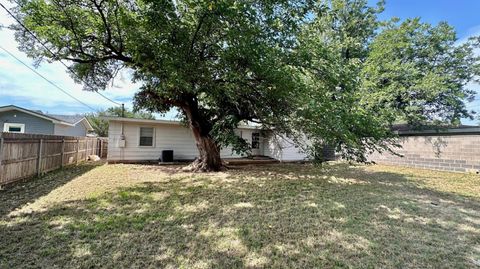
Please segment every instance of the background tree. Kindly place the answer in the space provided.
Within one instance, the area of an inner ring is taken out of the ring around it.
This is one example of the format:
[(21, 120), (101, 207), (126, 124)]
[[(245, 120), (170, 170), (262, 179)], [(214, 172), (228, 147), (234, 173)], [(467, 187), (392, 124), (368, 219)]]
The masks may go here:
[[(202, 172), (221, 169), (220, 148), (231, 145), (235, 151), (247, 151), (248, 147), (245, 141), (234, 134), (234, 130), (241, 121), (253, 121), (293, 138), (298, 142), (307, 138), (306, 151), (313, 151), (324, 143), (335, 145), (344, 157), (364, 161), (367, 153), (374, 150), (389, 150), (394, 137), (389, 128), (402, 115), (413, 121), (424, 119), (434, 119), (440, 122), (453, 122), (469, 113), (461, 109), (463, 102), (470, 95), (463, 83), (477, 74), (477, 68), (468, 68), (461, 72), (451, 71), (468, 63), (476, 65), (478, 60), (473, 55), (474, 43), (467, 43), (460, 49), (455, 46), (451, 28), (441, 26), (438, 31), (418, 24), (410, 25), (410, 30), (398, 30), (393, 22), (383, 28), (376, 15), (384, 9), (381, 1), (376, 8), (369, 7), (365, 0), (216, 0), (76, 0), (19, 0), (15, 12), (25, 25), (42, 40), (43, 46), (18, 25), (14, 26), (22, 50), (35, 59), (70, 60), (73, 70), (84, 80), (86, 89), (103, 89), (121, 68), (130, 68), (133, 72), (133, 80), (143, 85), (135, 97), (135, 107), (163, 113), (175, 106), (194, 134), (200, 156), (191, 167)], [(407, 76), (394, 76), (395, 71), (387, 59), (394, 60), (410, 70)], [(414, 89), (421, 89), (429, 95), (408, 94)], [(396, 48), (394, 44), (401, 36), (405, 46)], [(426, 57), (424, 53), (438, 54), (437, 58)], [(448, 78), (440, 79), (441, 72), (448, 72)], [(428, 109), (411, 109), (426, 104)], [(389, 49), (381, 48), (384, 41)], [(419, 33), (416, 39), (408, 36)], [(441, 98), (431, 98), (435, 95), (446, 96)], [(425, 60), (424, 64), (416, 63)]]
[(390, 130), (394, 123), (405, 122), (418, 127), (425, 124), (434, 125), (458, 125), (461, 118), (471, 117), (473, 112), (466, 110), (465, 102), (472, 100), (474, 93), (465, 86), (468, 82), (479, 78), (479, 57), (473, 52), (479, 46), (477, 37), (458, 45), (454, 29), (446, 23), (441, 23), (437, 26), (432, 26), (417, 19), (410, 19), (398, 24), (397, 18), (387, 22), (379, 22), (376, 16), (384, 10), (383, 0), (375, 7), (368, 6), (366, 1), (331, 0), (323, 2), (330, 8), (321, 11), (312, 22), (305, 26), (298, 39), (302, 42), (295, 57), (299, 62), (304, 81), (310, 82), (305, 87), (309, 92), (301, 102), (305, 104), (302, 109), (296, 111), (296, 130), (301, 134), (307, 134), (313, 143), (306, 148), (312, 151), (321, 150), (324, 144), (334, 145), (344, 158), (364, 161), (371, 151), (392, 150), (391, 146), (396, 146), (396, 136)]
[(325, 144), (332, 146), (345, 158), (360, 161), (366, 161), (366, 155), (370, 152), (375, 151), (390, 150), (392, 145), (395, 146), (394, 135), (390, 130), (390, 122), (384, 121), (381, 115), (366, 107), (360, 105), (360, 100), (364, 97), (359, 92), (361, 74), (364, 63), (369, 55), (369, 45), (381, 24), (376, 16), (384, 10), (384, 4), (381, 0), (376, 7), (369, 7), (366, 1), (330, 0), (320, 2), (329, 8), (318, 10), (314, 20), (304, 26), (298, 37), (301, 44), (293, 57), (302, 79), (306, 84), (302, 87), (306, 93), (298, 96), (299, 108), (295, 111), (291, 124), (296, 132), (295, 137), (302, 137), (306, 134), (310, 142), (304, 150), (315, 156), (322, 156), (321, 152)]
[(385, 26), (369, 46), (370, 51), (362, 70), (362, 100), (364, 104), (380, 114), (389, 116), (393, 120), (404, 122), (414, 125), (425, 124), (460, 124), (460, 118), (472, 117), (472, 112), (466, 109), (465, 101), (473, 101), (475, 92), (466, 88), (466, 84), (471, 81), (478, 81), (479, 67), (479, 57), (474, 53), (474, 49), (478, 47), (478, 37), (472, 38), (462, 44), (456, 44), (457, 38), (454, 29), (445, 22), (440, 23), (436, 26), (421, 22), (416, 18), (399, 23), (395, 20)]
[[(103, 119), (103, 117), (122, 117), (122, 108), (120, 107), (111, 107), (107, 109), (86, 115), (94, 130), (97, 135), (101, 137), (108, 137), (108, 131), (109, 125), (107, 120)], [(126, 108), (123, 114), (124, 117), (128, 118), (151, 119), (155, 119), (154, 115), (151, 113), (140, 111), (135, 112), (131, 111)]]

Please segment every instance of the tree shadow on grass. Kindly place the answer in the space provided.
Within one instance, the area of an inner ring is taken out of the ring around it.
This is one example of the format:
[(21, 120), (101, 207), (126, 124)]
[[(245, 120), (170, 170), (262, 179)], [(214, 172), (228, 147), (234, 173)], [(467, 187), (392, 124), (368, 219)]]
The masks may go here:
[(67, 167), (62, 169), (56, 170), (40, 177), (32, 178), (10, 185), (6, 189), (0, 190), (0, 217), (5, 216), (17, 208), (34, 201), (38, 198), (47, 194), (53, 190), (65, 184), (75, 178), (97, 167), (103, 163), (97, 162), (99, 163), (84, 163), (74, 166)]
[[(393, 268), (397, 267), (450, 268), (473, 267), (479, 245), (480, 204), (476, 201), (421, 188), (413, 184), (401, 174), (368, 171), (338, 167), (321, 171), (310, 166), (279, 166), (251, 167), (217, 175), (189, 175), (177, 176), (161, 182), (147, 182), (85, 200), (76, 200), (55, 205), (47, 210), (6, 220), (1, 223), (0, 267), (119, 267), (208, 268), (249, 268), (374, 267)], [(442, 201), (436, 207), (430, 200)]]

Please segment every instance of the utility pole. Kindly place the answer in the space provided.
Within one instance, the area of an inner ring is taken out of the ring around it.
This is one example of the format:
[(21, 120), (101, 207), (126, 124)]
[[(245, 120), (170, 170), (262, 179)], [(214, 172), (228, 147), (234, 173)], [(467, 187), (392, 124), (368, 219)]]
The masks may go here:
[(123, 119), (124, 116), (125, 118), (124, 112), (125, 110), (123, 102), (121, 105), (122, 109), (121, 115)]

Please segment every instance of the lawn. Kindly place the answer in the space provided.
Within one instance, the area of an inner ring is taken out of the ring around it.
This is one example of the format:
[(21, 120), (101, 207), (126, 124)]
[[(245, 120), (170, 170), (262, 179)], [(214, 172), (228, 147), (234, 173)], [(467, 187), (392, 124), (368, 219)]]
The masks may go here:
[(0, 268), (27, 267), (73, 267), (78, 268), (107, 267), (222, 268), (310, 268), (314, 267), (377, 268), (477, 268), (480, 264), (480, 176), (385, 166), (349, 166), (345, 164), (330, 164), (321, 168), (305, 164), (282, 164), (237, 167), (221, 173), (203, 174), (180, 173), (172, 166), (85, 164), (51, 173), (43, 177), (0, 192)]

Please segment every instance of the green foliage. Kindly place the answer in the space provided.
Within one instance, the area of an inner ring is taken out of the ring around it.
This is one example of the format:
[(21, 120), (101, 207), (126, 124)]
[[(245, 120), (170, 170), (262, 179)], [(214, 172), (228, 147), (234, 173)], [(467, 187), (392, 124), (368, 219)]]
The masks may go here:
[[(101, 137), (108, 137), (108, 121), (103, 118), (106, 117), (122, 117), (122, 107), (111, 107), (106, 110), (100, 111), (94, 113), (88, 114), (87, 117), (93, 128), (96, 134)], [(135, 112), (125, 109), (124, 114), (123, 112), (124, 117), (129, 118), (152, 119), (156, 119), (151, 113), (140, 111)]]
[(374, 8), (367, 6), (365, 1), (337, 1), (326, 1), (330, 9), (324, 10), (309, 24), (305, 27), (299, 36), (300, 45), (295, 56), (304, 85), (304, 94), (299, 95), (299, 102), (292, 121), (296, 135), (300, 140), (305, 133), (312, 143), (305, 149), (313, 155), (325, 144), (334, 145), (344, 158), (365, 161), (368, 154), (373, 151), (390, 150), (397, 145), (395, 135), (390, 131), (393, 124), (399, 121), (406, 121), (412, 125), (431, 124), (446, 125), (459, 124), (460, 118), (471, 116), (471, 112), (467, 111), (464, 102), (473, 98), (473, 93), (464, 86), (479, 74), (479, 58), (475, 56), (474, 49), (478, 47), (478, 40), (475, 38), (457, 46), (455, 32), (444, 22), (435, 27), (415, 19), (398, 24), (394, 20), (385, 23), (377, 21), (377, 14), (383, 11), (382, 1)]
[(297, 140), (301, 140), (305, 134), (310, 142), (304, 150), (314, 156), (318, 156), (318, 150), (323, 148), (323, 145), (331, 145), (347, 159), (353, 159), (359, 161), (366, 161), (365, 155), (375, 150), (388, 150), (391, 145), (395, 146), (393, 135), (390, 131), (389, 124), (382, 115), (376, 113), (368, 107), (361, 105), (363, 95), (359, 94), (360, 78), (364, 63), (369, 53), (368, 43), (375, 37), (375, 31), (380, 24), (377, 20), (377, 14), (384, 9), (381, 1), (376, 8), (368, 7), (365, 1), (339, 1), (328, 1), (330, 8), (322, 11), (311, 23), (305, 26), (299, 37), (301, 44), (294, 57), (298, 62), (298, 70), (301, 75), (303, 94), (297, 95), (298, 108), (295, 112), (291, 122)]
[(125, 1), (69, 0), (20, 0), (15, 14), (58, 55), (53, 56), (19, 26), (14, 26), (21, 49), (39, 61), (62, 59), (71, 61), (73, 69), (88, 83), (87, 90), (103, 89), (122, 67), (132, 70), (134, 81), (143, 84), (135, 96), (135, 108), (161, 113), (175, 107), (198, 136), (213, 139), (219, 147), (232, 146), (236, 152), (248, 151), (248, 145), (233, 132), (241, 122), (252, 121), (291, 137), (296, 141), (309, 140), (304, 149), (310, 152), (324, 144), (334, 145), (346, 158), (365, 161), (365, 155), (374, 150), (387, 150), (396, 143), (389, 127), (399, 119), (418, 124), (428, 121), (455, 123), (469, 114), (463, 102), (473, 96), (464, 85), (478, 74), (478, 59), (473, 53), (478, 44), (472, 40), (457, 46), (454, 30), (444, 22), (435, 27), (412, 19), (399, 24), (394, 21), (385, 23), (376, 18), (385, 6), (381, 0), (376, 7), (369, 7), (366, 0), (217, 0), (129, 0)]
[(456, 45), (457, 40), (454, 29), (446, 23), (441, 23), (435, 26), (425, 23), (421, 23), (419, 19), (410, 19), (399, 24), (394, 22), (388, 24), (370, 45), (370, 52), (363, 68), (362, 94), (366, 97), (362, 101), (368, 106), (384, 115), (389, 115), (392, 120), (401, 120), (413, 124), (422, 124), (434, 122), (452, 124), (458, 123), (460, 118), (472, 116), (470, 112), (466, 109), (464, 101), (473, 99), (474, 92), (466, 89), (465, 85), (479, 74), (479, 58), (475, 55), (473, 50), (479, 46), (477, 38), (471, 39), (461, 44)]

